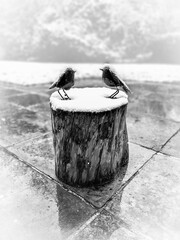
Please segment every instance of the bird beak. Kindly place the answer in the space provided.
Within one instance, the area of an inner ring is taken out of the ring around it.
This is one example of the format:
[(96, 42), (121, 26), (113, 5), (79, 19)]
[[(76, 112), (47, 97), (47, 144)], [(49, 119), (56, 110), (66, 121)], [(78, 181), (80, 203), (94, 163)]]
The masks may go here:
[(100, 68), (101, 72), (102, 71), (104, 70)]
[(73, 70), (74, 73), (77, 71)]

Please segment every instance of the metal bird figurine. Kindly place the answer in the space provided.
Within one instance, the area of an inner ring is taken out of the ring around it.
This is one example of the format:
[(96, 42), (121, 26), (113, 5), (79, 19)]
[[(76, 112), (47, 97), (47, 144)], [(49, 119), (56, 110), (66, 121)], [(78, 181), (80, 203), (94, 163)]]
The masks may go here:
[(59, 94), (64, 101), (67, 98), (64, 98), (60, 92), (60, 89), (62, 89), (65, 95), (70, 101), (70, 98), (65, 91), (65, 90), (69, 90), (74, 84), (74, 75), (76, 71), (75, 71), (71, 68), (67, 68), (64, 73), (60, 76), (58, 80), (53, 83), (49, 88), (50, 89), (54, 88), (55, 87), (59, 88), (58, 91)]
[(121, 88), (127, 93), (131, 92), (131, 91), (124, 81), (123, 80), (118, 78), (114, 72), (109, 69), (111, 68), (107, 66), (103, 67), (105, 68), (99, 69), (103, 71), (102, 76), (104, 83), (108, 86), (112, 88), (116, 88), (116, 90), (110, 97), (110, 98), (114, 98), (119, 92), (119, 88)]

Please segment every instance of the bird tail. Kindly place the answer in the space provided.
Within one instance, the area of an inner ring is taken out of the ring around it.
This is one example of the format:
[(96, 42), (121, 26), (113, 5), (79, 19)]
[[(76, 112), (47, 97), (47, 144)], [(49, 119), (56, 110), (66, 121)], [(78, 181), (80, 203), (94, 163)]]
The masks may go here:
[(126, 93), (131, 93), (132, 95), (132, 92), (127, 85), (124, 85), (123, 88)]
[(55, 82), (48, 88), (51, 89), (53, 88), (56, 87), (56, 82)]

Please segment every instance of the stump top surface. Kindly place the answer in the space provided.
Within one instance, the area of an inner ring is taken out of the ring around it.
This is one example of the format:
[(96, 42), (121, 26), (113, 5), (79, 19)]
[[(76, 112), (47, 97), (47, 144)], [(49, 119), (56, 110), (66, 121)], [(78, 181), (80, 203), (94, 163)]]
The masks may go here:
[(109, 96), (116, 91), (108, 88), (103, 87), (101, 88), (71, 88), (67, 93), (71, 100), (63, 100), (61, 99), (59, 94), (57, 91), (52, 94), (50, 98), (50, 101), (52, 109), (56, 111), (56, 110), (60, 109), (61, 110), (73, 112), (100, 112), (109, 111), (113, 109), (117, 108), (128, 103), (128, 98), (127, 94), (122, 91), (119, 92), (114, 99), (109, 98)]

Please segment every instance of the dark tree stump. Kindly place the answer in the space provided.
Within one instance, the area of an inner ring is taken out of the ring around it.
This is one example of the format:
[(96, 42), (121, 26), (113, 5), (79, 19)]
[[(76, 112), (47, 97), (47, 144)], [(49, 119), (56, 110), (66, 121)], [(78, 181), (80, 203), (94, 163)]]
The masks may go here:
[[(68, 184), (76, 186), (76, 185), (85, 186), (95, 184), (103, 184), (112, 180), (117, 177), (120, 170), (123, 165), (127, 164), (129, 157), (128, 142), (128, 138), (126, 124), (126, 119), (127, 103), (108, 111), (99, 112), (69, 111), (58, 109), (53, 110), (52, 103), (52, 99), (50, 100), (52, 121), (53, 141), (55, 153), (55, 168), (56, 176), (62, 181)], [(112, 98), (107, 101), (117, 101)], [(67, 102), (62, 104), (68, 104), (68, 100)]]

